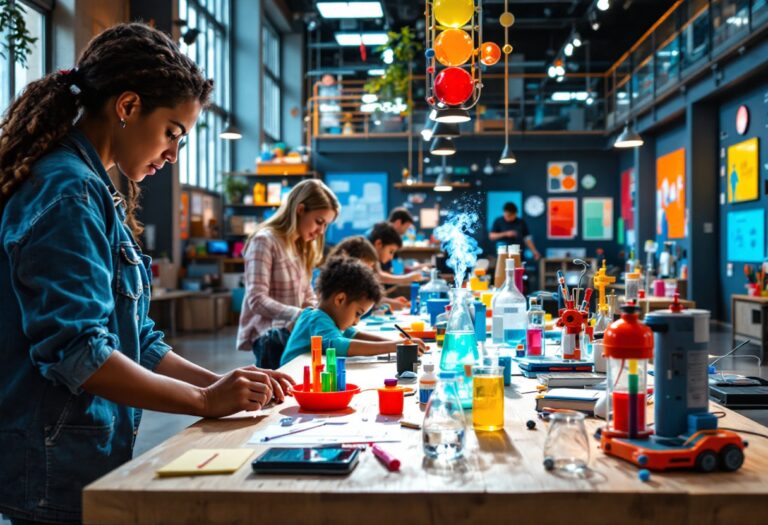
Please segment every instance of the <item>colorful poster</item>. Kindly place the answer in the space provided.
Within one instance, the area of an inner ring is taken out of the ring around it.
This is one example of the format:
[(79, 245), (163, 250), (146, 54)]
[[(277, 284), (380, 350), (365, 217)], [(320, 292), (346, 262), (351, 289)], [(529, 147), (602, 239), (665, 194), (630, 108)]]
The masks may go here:
[(613, 240), (613, 198), (593, 198), (591, 197), (582, 199), (582, 215), (583, 219), (582, 226), (582, 236), (584, 240)]
[(547, 188), (550, 193), (571, 193), (576, 192), (578, 184), (578, 166), (577, 162), (571, 161), (560, 161), (558, 162), (549, 162), (547, 166)]
[(384, 172), (337, 172), (326, 174), (325, 182), (335, 193), (341, 204), (341, 210), (337, 219), (327, 228), (326, 243), (334, 244), (349, 236), (356, 235), (364, 235), (376, 223), (386, 219), (388, 174)]
[(727, 160), (727, 203), (756, 200), (759, 196), (759, 148), (758, 138), (753, 138), (728, 147)]
[(547, 230), (548, 239), (574, 239), (577, 235), (577, 198), (548, 198), (548, 205)]
[(656, 172), (657, 184), (656, 207), (656, 227), (658, 240), (662, 242), (668, 239), (681, 239), (687, 236), (687, 214), (685, 198), (686, 188), (685, 161), (685, 149), (681, 148), (657, 159), (657, 168)]
[(744, 211), (728, 211), (727, 216), (727, 256), (729, 262), (762, 262), (765, 256), (765, 225), (763, 208)]
[(503, 215), (503, 207), (508, 202), (512, 202), (517, 206), (519, 218), (523, 218), (524, 214), (522, 193), (518, 191), (488, 191), (487, 196), (486, 224), (487, 232), (490, 232), (494, 221)]

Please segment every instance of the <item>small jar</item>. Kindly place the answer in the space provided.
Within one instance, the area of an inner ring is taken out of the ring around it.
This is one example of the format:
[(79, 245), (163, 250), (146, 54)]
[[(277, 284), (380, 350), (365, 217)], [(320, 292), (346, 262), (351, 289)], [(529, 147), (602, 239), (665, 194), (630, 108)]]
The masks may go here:
[(397, 385), (397, 379), (385, 379), (383, 388), (378, 388), (379, 402), (379, 413), (382, 415), (399, 415), (403, 413), (404, 403), (404, 395), (405, 389)]

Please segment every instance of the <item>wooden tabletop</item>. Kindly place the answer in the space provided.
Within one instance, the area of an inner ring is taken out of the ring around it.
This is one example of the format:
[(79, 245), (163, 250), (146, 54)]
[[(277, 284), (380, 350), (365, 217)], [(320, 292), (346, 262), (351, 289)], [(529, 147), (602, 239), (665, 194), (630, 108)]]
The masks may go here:
[(732, 294), (732, 300), (760, 303), (768, 303), (768, 296), (757, 296), (742, 294)]
[[(433, 464), (423, 456), (420, 431), (397, 427), (403, 441), (384, 446), (403, 462), (399, 473), (388, 472), (369, 450), (364, 452), (356, 469), (345, 477), (255, 475), (251, 470), (250, 461), (233, 475), (168, 478), (157, 479), (155, 471), (191, 448), (243, 448), (255, 430), (286, 416), (298, 415), (298, 408), (292, 399), (272, 410), (271, 414), (216, 420), (201, 420), (164, 443), (88, 486), (84, 492), (84, 522), (90, 524), (296, 523), (346, 525), (378, 524), (531, 523), (548, 525), (586, 523), (593, 525), (763, 523), (768, 509), (768, 440), (745, 434), (750, 443), (743, 468), (733, 473), (652, 473), (650, 482), (640, 482), (635, 466), (603, 454), (591, 437), (590, 479), (570, 479), (545, 471), (542, 464), (547, 423), (537, 420), (534, 411), (535, 381), (513, 376), (513, 384), (505, 389), (505, 431), (484, 433), (468, 431), (465, 459), (447, 468)], [(395, 363), (348, 363), (348, 381), (366, 387), (377, 386), (395, 373)], [(713, 405), (727, 414), (720, 426), (767, 434), (768, 429), (732, 411)], [(353, 398), (354, 411), (377, 415), (377, 393), (367, 392)], [(406, 398), (406, 418), (421, 420), (421, 410), (414, 397)], [(298, 358), (284, 368), (296, 378), (308, 359)], [(603, 422), (587, 419), (590, 436)], [(527, 430), (525, 422), (532, 419), (537, 421), (537, 430)], [(267, 447), (254, 446), (254, 455)]]

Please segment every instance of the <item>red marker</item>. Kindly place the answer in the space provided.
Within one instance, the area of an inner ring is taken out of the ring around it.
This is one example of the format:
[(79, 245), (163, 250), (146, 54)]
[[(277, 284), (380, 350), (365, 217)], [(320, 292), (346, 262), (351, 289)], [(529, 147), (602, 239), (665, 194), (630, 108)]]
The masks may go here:
[(398, 471), (401, 465), (400, 461), (381, 448), (377, 443), (372, 446), (372, 451), (375, 456), (386, 466), (388, 470), (393, 471)]

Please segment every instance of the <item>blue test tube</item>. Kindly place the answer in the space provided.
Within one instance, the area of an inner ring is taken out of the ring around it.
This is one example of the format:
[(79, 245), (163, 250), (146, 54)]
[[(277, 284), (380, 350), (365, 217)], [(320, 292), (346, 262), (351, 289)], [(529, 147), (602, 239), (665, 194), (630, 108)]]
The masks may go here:
[(410, 299), (411, 304), (410, 313), (412, 315), (419, 315), (419, 309), (418, 300), (420, 285), (418, 282), (411, 282)]
[(475, 313), (474, 322), (476, 339), (478, 343), (485, 343), (487, 338), (486, 325), (486, 305), (479, 301), (474, 301), (474, 307)]
[(337, 357), (336, 363), (337, 367), (337, 379), (336, 381), (337, 391), (346, 391), (346, 358), (341, 357)]

